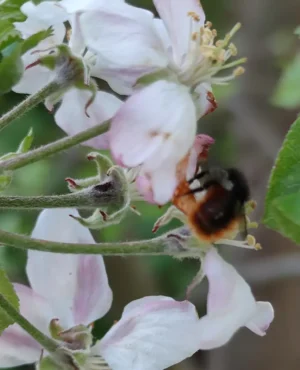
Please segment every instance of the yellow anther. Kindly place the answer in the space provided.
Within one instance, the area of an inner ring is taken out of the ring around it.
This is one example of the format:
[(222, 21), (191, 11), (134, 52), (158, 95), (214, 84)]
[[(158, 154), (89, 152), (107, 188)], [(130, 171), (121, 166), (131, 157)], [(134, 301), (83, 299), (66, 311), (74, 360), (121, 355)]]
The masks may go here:
[(249, 246), (255, 246), (256, 242), (256, 241), (255, 237), (249, 234), (248, 233), (246, 240), (247, 238), (247, 242)]
[(196, 13), (192, 11), (191, 11), (186, 14), (194, 20), (194, 21), (199, 22), (200, 20), (200, 16)]
[(262, 248), (262, 247), (260, 243), (256, 243), (255, 248), (255, 250), (261, 250)]
[(236, 77), (241, 75), (245, 72), (245, 68), (244, 68), (240, 66), (238, 67), (233, 71), (233, 75)]
[(229, 47), (228, 47), (230, 51), (232, 56), (236, 56), (237, 54), (237, 50), (236, 46), (232, 43), (230, 43)]
[(212, 27), (212, 22), (208, 21), (205, 23), (205, 27), (210, 28)]

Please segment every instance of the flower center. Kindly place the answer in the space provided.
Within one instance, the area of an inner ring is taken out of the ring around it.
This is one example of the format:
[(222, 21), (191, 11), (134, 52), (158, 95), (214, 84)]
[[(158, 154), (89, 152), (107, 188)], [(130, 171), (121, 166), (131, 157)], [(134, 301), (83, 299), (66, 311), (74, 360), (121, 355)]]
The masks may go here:
[(212, 22), (207, 22), (203, 25), (199, 26), (200, 16), (193, 12), (189, 12), (187, 15), (190, 19), (190, 28), (187, 53), (185, 55), (181, 64), (178, 74), (180, 81), (192, 87), (196, 87), (200, 83), (207, 82), (213, 84), (224, 84), (238, 76), (244, 72), (244, 68), (239, 66), (229, 75), (218, 77), (213, 77), (222, 70), (234, 67), (246, 61), (246, 59), (242, 58), (232, 62), (227, 62), (231, 57), (237, 55), (237, 49), (235, 45), (229, 41), (240, 28), (240, 23), (236, 24), (230, 32), (222, 39), (216, 40), (217, 32), (212, 26)]

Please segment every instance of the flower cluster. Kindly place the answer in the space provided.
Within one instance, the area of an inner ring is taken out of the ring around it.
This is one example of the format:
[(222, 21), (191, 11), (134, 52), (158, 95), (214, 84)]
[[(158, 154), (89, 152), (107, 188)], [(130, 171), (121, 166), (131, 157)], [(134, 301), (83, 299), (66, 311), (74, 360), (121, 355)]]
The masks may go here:
[[(142, 193), (160, 205), (170, 200), (178, 182), (176, 174), (177, 165), (190, 151), (195, 140), (198, 119), (214, 110), (217, 106), (212, 90), (212, 84), (223, 84), (243, 72), (242, 67), (238, 67), (230, 75), (221, 77), (215, 76), (220, 71), (240, 64), (244, 59), (228, 63), (229, 57), (237, 55), (237, 49), (230, 40), (239, 27), (238, 25), (222, 39), (217, 40), (217, 33), (210, 22), (205, 22), (205, 14), (198, 0), (189, 0), (184, 2), (155, 0), (154, 4), (161, 18), (155, 18), (151, 12), (128, 5), (123, 0), (74, 2), (67, 0), (57, 2), (44, 1), (39, 6), (27, 1), (21, 8), (28, 19), (24, 22), (16, 22), (15, 26), (25, 38), (45, 28), (53, 27), (53, 34), (23, 56), (24, 64), (27, 68), (21, 81), (14, 87), (14, 92), (33, 93), (57, 77), (57, 71), (48, 69), (41, 61), (48, 57), (49, 50), (58, 46), (66, 39), (72, 60), (77, 58), (83, 66), (84, 84), (74, 83), (52, 99), (46, 99), (47, 106), (52, 109), (57, 99), (63, 99), (55, 115), (56, 124), (69, 134), (74, 134), (111, 118), (110, 132), (90, 140), (87, 144), (97, 149), (110, 149), (116, 163), (126, 167), (140, 167)], [(94, 78), (105, 79), (115, 93), (129, 96), (124, 103), (113, 94), (94, 90), (96, 85)]]
[[(29, 0), (20, 8), (27, 17), (25, 22), (16, 22), (15, 26), (25, 39), (51, 26), (52, 34), (22, 56), (25, 67), (23, 78), (14, 86), (14, 92), (34, 94), (55, 80), (59, 90), (47, 98), (44, 105), (50, 110), (55, 110), (55, 122), (70, 136), (110, 120), (109, 132), (88, 140), (85, 144), (97, 150), (109, 149), (115, 163), (96, 151), (87, 156), (97, 164), (98, 175), (87, 179), (66, 179), (71, 192), (81, 194), (88, 188), (106, 190), (116, 179), (120, 190), (120, 207), (111, 213), (109, 208), (96, 209), (90, 218), (82, 218), (75, 209), (42, 210), (32, 234), (33, 238), (69, 243), (95, 243), (88, 228), (102, 228), (121, 221), (128, 210), (136, 211), (131, 202), (143, 200), (153, 204), (163, 205), (172, 200), (173, 204), (154, 226), (154, 232), (175, 217), (184, 222), (184, 227), (166, 234), (166, 243), (178, 242), (182, 257), (196, 257), (201, 260), (201, 268), (187, 292), (187, 297), (194, 286), (206, 276), (208, 282), (207, 313), (199, 319), (195, 306), (187, 300), (180, 302), (165, 296), (144, 297), (128, 304), (124, 309), (121, 319), (99, 340), (95, 341), (92, 334), (93, 322), (103, 317), (112, 305), (112, 294), (101, 255), (74, 255), (29, 251), (26, 272), (31, 287), (15, 284), (15, 289), (20, 301), (20, 313), (44, 334), (51, 336), (60, 347), (69, 351), (79, 364), (78, 368), (88, 370), (104, 369), (161, 370), (173, 365), (201, 350), (213, 349), (225, 345), (240, 328), (246, 327), (256, 334), (264, 336), (275, 314), (270, 303), (256, 301), (249, 286), (236, 270), (221, 257), (216, 246), (226, 244), (255, 249), (261, 247), (250, 234), (244, 241), (235, 241), (243, 221), (246, 229), (257, 226), (247, 218), (254, 207), (246, 189), (240, 190), (238, 202), (233, 204), (230, 215), (235, 215), (236, 209), (245, 208), (223, 233), (216, 233), (210, 238), (202, 238), (196, 226), (200, 224), (210, 233), (210, 223), (198, 212), (211, 184), (219, 186), (219, 195), (231, 193), (235, 185), (228, 173), (213, 171), (200, 171), (215, 140), (204, 134), (198, 134), (198, 120), (218, 107), (211, 88), (215, 84), (225, 84), (245, 71), (240, 65), (245, 59), (229, 60), (237, 54), (237, 47), (230, 41), (239, 28), (239, 23), (222, 39), (217, 39), (217, 32), (207, 20), (199, 0), (153, 0), (159, 17), (146, 10), (129, 5), (122, 0), (62, 0), (58, 2), (44, 1), (37, 5)], [(52, 354), (47, 352), (18, 325), (14, 324), (5, 330), (0, 339), (0, 367), (9, 367), (37, 362), (40, 369), (46, 368), (45, 361), (51, 361)], [(204, 208), (209, 222), (217, 209), (216, 219), (220, 224), (224, 217), (222, 196)], [(97, 90), (99, 80), (107, 81), (112, 93)], [(198, 180), (206, 175), (206, 187)], [(232, 73), (219, 75), (230, 68)]]
[[(92, 323), (106, 314), (112, 303), (112, 293), (108, 281), (102, 256), (54, 254), (45, 252), (29, 251), (26, 271), (31, 288), (18, 284), (13, 285), (20, 299), (20, 311), (32, 323), (45, 334), (51, 335), (63, 346), (83, 355), (81, 359), (82, 367), (87, 370), (105, 369), (107, 363), (112, 370), (164, 369), (185, 359), (200, 349), (205, 350), (219, 347), (227, 343), (238, 329), (244, 326), (262, 337), (273, 319), (273, 307), (267, 302), (256, 302), (249, 286), (231, 265), (221, 258), (216, 249), (212, 248), (207, 254), (203, 262), (203, 270), (209, 282), (209, 290), (207, 300), (207, 314), (199, 318), (194, 305), (187, 301), (177, 301), (167, 296), (149, 296), (131, 302), (124, 309), (121, 319), (98, 341), (93, 345), (89, 338)], [(78, 216), (74, 209), (44, 210), (40, 215), (32, 234), (34, 238), (66, 242), (83, 242), (94, 243), (93, 238), (89, 231), (67, 215), (71, 214)], [(9, 367), (38, 362), (42, 369), (43, 361), (49, 355), (45, 353), (41, 359), (42, 347), (16, 324), (4, 331), (0, 339), (0, 367)]]

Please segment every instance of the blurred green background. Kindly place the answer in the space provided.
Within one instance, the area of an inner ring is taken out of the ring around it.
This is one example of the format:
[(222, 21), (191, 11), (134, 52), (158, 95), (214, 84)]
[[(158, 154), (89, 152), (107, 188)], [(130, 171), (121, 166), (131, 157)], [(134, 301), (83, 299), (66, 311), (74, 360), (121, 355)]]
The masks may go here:
[[(244, 171), (250, 183), (253, 198), (259, 203), (254, 218), (261, 218), (268, 176), (285, 134), (296, 117), (300, 103), (300, 60), (293, 61), (299, 50), (299, 41), (293, 33), (300, 20), (300, 2), (295, 0), (280, 2), (272, 0), (203, 0), (202, 4), (210, 21), (221, 36), (237, 22), (242, 22), (243, 27), (238, 33), (235, 41), (239, 49), (239, 55), (248, 57), (245, 74), (228, 87), (219, 87), (214, 90), (220, 107), (212, 114), (202, 119), (199, 125), (199, 132), (210, 134), (217, 140), (211, 151), (210, 162), (225, 166), (233, 165)], [(261, 226), (254, 234), (264, 247), (262, 252), (244, 251), (228, 247), (222, 249), (223, 254), (247, 278), (258, 300), (270, 300), (275, 308), (276, 318), (265, 338), (258, 337), (243, 328), (228, 345), (220, 349), (207, 352), (200, 352), (175, 367), (183, 369), (233, 370), (246, 369), (298, 370), (300, 364), (300, 254), (293, 244), (279, 235)], [(110, 283), (114, 293), (113, 308), (106, 317), (95, 324), (95, 336), (100, 337), (119, 317), (125, 304), (134, 299), (153, 294), (168, 295), (178, 299), (184, 299), (186, 287), (198, 270), (198, 263), (192, 260), (180, 262), (168, 257), (111, 257), (105, 259)], [(22, 195), (61, 194), (67, 192), (65, 177), (78, 178), (94, 174), (94, 166), (84, 158), (90, 149), (83, 147), (79, 147), (16, 171), (12, 184), (6, 193)], [(47, 112), (44, 106), (40, 106), (2, 131), (0, 138), (0, 155), (15, 149), (31, 127), (35, 130), (34, 148), (64, 136), (54, 122), (53, 116)], [(99, 241), (128, 240), (150, 238), (152, 226), (165, 209), (137, 202), (137, 207), (143, 216), (130, 215), (119, 225), (94, 233), (95, 239)], [(30, 234), (38, 212), (0, 211), (0, 223), (2, 229), (21, 233)], [(0, 263), (7, 271), (11, 281), (26, 282), (24, 270), (27, 253), (3, 247), (0, 251)], [(197, 305), (200, 314), (205, 313), (205, 301), (206, 283), (194, 290), (191, 301)], [(25, 97), (11, 93), (0, 97), (0, 113), (5, 112)], [(133, 4), (154, 9), (150, 0), (131, 0)], [(169, 228), (179, 225), (173, 222)], [(282, 73), (286, 67), (288, 72)]]

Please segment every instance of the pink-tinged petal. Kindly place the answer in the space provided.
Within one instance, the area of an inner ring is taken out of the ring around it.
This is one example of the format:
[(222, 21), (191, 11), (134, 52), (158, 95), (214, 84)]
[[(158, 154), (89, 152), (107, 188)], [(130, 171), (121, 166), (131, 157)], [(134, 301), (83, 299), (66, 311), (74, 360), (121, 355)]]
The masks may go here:
[(168, 61), (167, 57), (164, 52), (161, 40), (157, 35), (153, 23), (153, 14), (140, 8), (137, 8), (121, 2), (115, 3), (111, 2), (97, 11), (83, 13), (80, 18), (83, 36), (87, 46), (99, 56), (109, 69), (112, 66), (122, 68), (163, 68), (167, 65)]
[(80, 255), (77, 270), (77, 288), (75, 293), (73, 306), (74, 320), (75, 324), (83, 323), (85, 324), (89, 324), (102, 317), (107, 313), (111, 306), (112, 302), (112, 292), (109, 286), (105, 267), (103, 259), (101, 256), (89, 255)]
[(195, 92), (198, 96), (198, 98), (195, 102), (197, 113), (197, 119), (199, 119), (204, 116), (208, 114), (213, 112), (217, 107), (217, 103), (213, 94), (212, 91), (211, 85), (207, 83), (202, 83), (196, 87)]
[[(61, 105), (55, 115), (55, 120), (58, 126), (64, 130), (69, 135), (73, 135), (104, 122), (114, 116), (122, 104), (121, 100), (111, 94), (104, 92), (97, 92), (95, 100), (88, 108), (87, 112), (90, 117), (85, 114), (85, 106), (91, 96), (91, 92), (90, 92), (73, 88), (65, 93)], [(108, 134), (104, 134), (87, 141), (83, 144), (99, 149), (106, 149), (109, 147), (108, 138)]]
[(122, 161), (125, 166), (135, 167), (147, 161), (147, 169), (144, 171), (151, 172), (160, 167), (161, 163), (169, 160), (173, 163), (180, 160), (188, 151), (192, 145), (196, 131), (196, 124), (195, 107), (188, 90), (185, 86), (163, 80), (160, 80), (142, 89), (128, 99), (118, 112), (112, 121), (110, 133), (110, 142), (112, 154), (117, 160)]
[(274, 318), (274, 310), (272, 306), (269, 302), (257, 302), (256, 307), (257, 308), (255, 314), (247, 324), (247, 328), (254, 332), (254, 333), (258, 335), (263, 336), (267, 333), (266, 332)]
[(151, 181), (146, 175), (141, 175), (137, 177), (135, 181), (138, 192), (143, 196), (146, 201), (152, 204), (156, 202), (154, 200), (152, 188)]
[[(78, 324), (87, 324), (101, 317), (107, 312), (110, 307), (112, 299), (112, 294), (108, 282), (102, 256), (55, 254), (43, 252), (28, 251), (27, 274), (31, 285), (35, 292), (42, 294), (46, 294), (47, 298), (51, 303), (56, 316), (60, 319), (60, 322), (63, 327), (68, 328)], [(78, 216), (78, 212), (73, 209), (47, 209), (42, 212), (38, 218), (37, 223), (33, 231), (32, 236), (36, 238), (55, 241), (77, 243), (95, 243), (89, 230), (70, 217), (69, 214)]]
[(198, 328), (199, 334), (198, 338), (199, 342), (199, 348), (204, 349), (210, 349), (219, 347), (225, 344), (230, 340), (237, 330), (246, 325), (251, 324), (252, 318), (255, 321), (257, 310), (257, 304), (249, 286), (233, 267), (221, 258), (215, 249), (211, 249), (207, 254), (204, 261), (203, 268), (209, 282), (209, 289), (207, 305), (207, 315), (201, 318), (198, 324)]
[(195, 137), (194, 143), (189, 155), (188, 163), (186, 171), (186, 179), (188, 180), (192, 178), (195, 174), (197, 167), (197, 166), (200, 161), (204, 161), (207, 159), (208, 151), (211, 145), (214, 144), (215, 140), (209, 136), (204, 134), (200, 134)]
[(155, 169), (150, 175), (148, 171), (150, 178), (151, 183), (151, 187), (153, 194), (153, 199), (156, 204), (162, 205), (170, 201), (172, 197), (178, 183), (176, 167), (177, 162), (170, 161), (166, 161), (162, 163), (160, 167)]
[[(5, 330), (0, 337), (0, 367), (10, 367), (37, 362), (41, 354), (41, 346), (26, 332), (16, 323)], [(20, 304), (20, 313), (31, 323), (41, 331), (46, 334), (48, 334), (48, 326), (51, 320), (54, 316), (48, 301), (43, 297), (36, 293), (30, 288), (20, 284), (14, 284), (15, 290), (19, 298)]]
[(178, 302), (168, 297), (147, 297), (130, 303), (125, 309), (121, 319), (115, 324), (94, 349), (94, 353), (102, 355), (109, 365), (115, 370), (131, 369), (132, 370), (157, 370), (164, 369), (177, 363), (190, 356), (197, 350), (197, 346), (190, 332), (197, 322), (198, 318), (194, 305), (186, 301), (182, 302)]
[(50, 321), (54, 316), (51, 301), (46, 298), (45, 291), (41, 294), (28, 287), (24, 285), (15, 283), (14, 286), (16, 292), (19, 298), (20, 304), (20, 310), (21, 314), (25, 317), (35, 326), (43, 333), (48, 333), (48, 328)]
[[(183, 61), (184, 57), (188, 51), (189, 43), (191, 42), (192, 32), (197, 30), (205, 23), (205, 15), (199, 0), (153, 0), (155, 6), (167, 29), (172, 42), (174, 59), (176, 63), (180, 65)], [(199, 21), (194, 21), (192, 17), (187, 14), (192, 12), (199, 17)]]
[(37, 362), (39, 360), (41, 353), (41, 348), (38, 343), (31, 338), (28, 334), (21, 332), (21, 328), (20, 328), (15, 324), (1, 334), (0, 341), (0, 368), (7, 368), (14, 367)]

